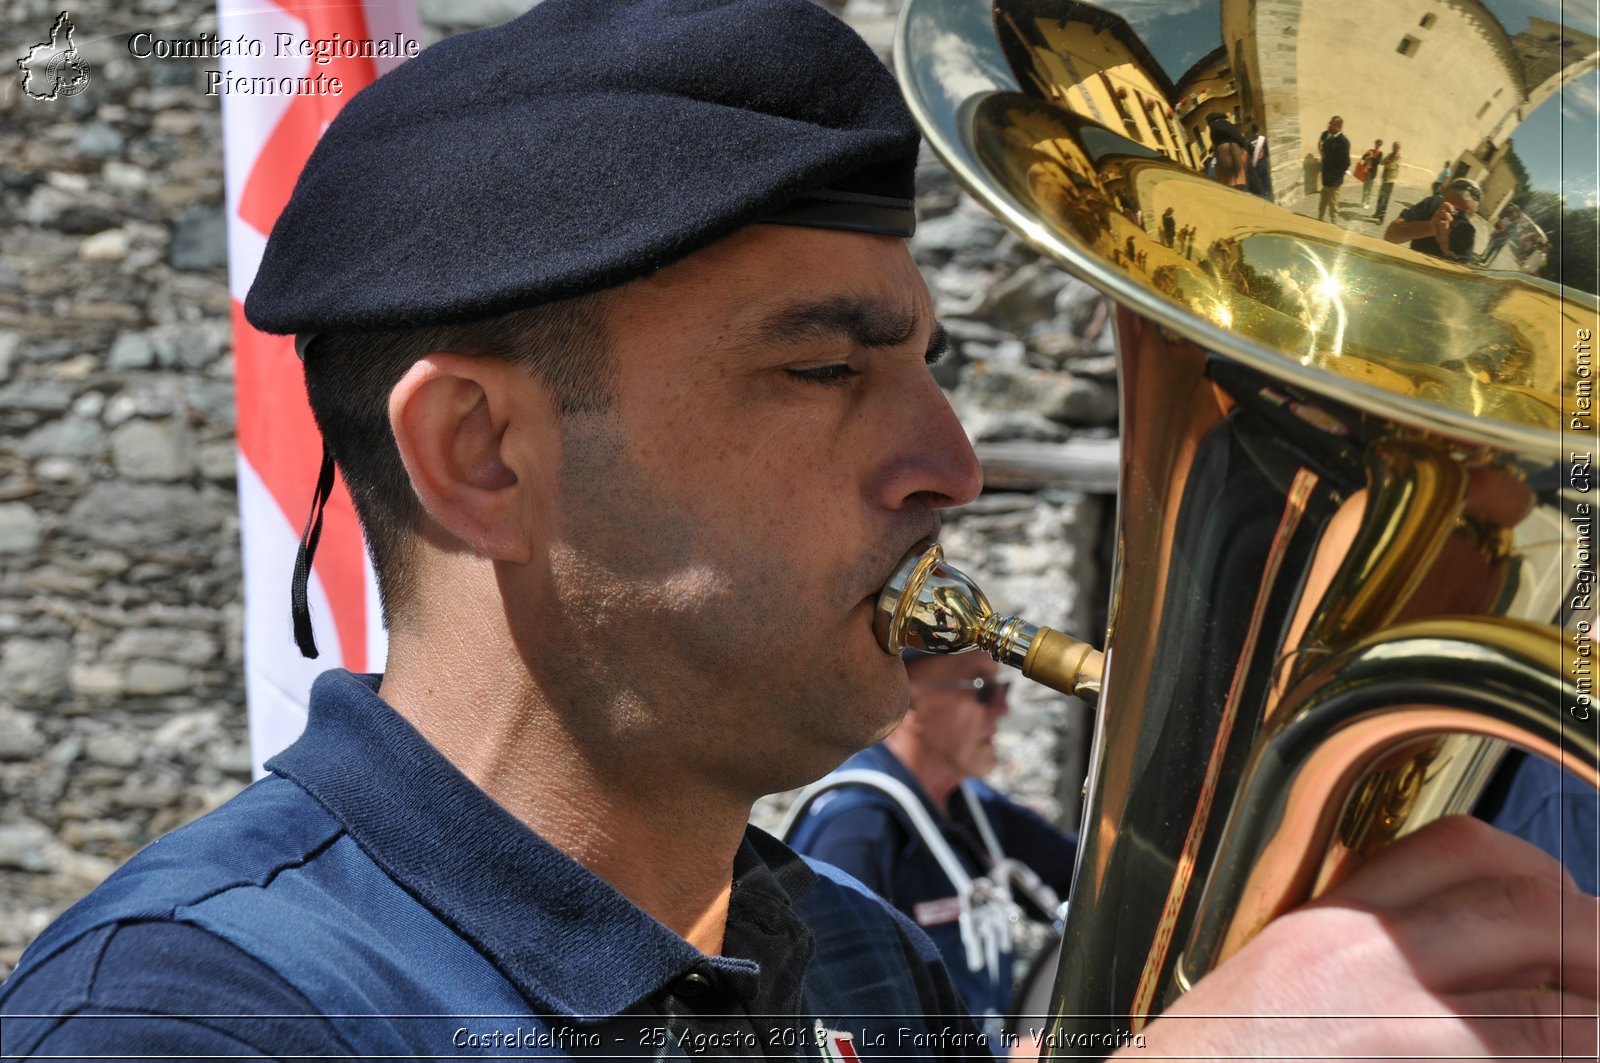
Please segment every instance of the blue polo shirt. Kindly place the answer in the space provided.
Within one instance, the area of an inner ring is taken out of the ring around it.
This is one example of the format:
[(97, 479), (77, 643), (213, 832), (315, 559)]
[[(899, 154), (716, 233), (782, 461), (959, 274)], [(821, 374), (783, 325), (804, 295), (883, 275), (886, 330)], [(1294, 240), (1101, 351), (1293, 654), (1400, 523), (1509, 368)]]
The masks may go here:
[(1497, 827), (1526, 840), (1562, 862), (1580, 889), (1592, 895), (1600, 891), (1600, 794), (1590, 785), (1550, 761), (1515, 748), (1508, 753), (1475, 810), (1476, 815)]
[(15, 1056), (249, 1056), (343, 1058), (474, 1056), (807, 1058), (888, 1055), (917, 1058), (987, 1058), (988, 1051), (962, 1010), (927, 938), (845, 875), (807, 862), (753, 827), (737, 855), (723, 955), (704, 955), (494, 803), (376, 695), (377, 678), (330, 671), (316, 681), (304, 737), (267, 765), (271, 774), (217, 811), (151, 844), (40, 935), (0, 991), (1, 1053)]

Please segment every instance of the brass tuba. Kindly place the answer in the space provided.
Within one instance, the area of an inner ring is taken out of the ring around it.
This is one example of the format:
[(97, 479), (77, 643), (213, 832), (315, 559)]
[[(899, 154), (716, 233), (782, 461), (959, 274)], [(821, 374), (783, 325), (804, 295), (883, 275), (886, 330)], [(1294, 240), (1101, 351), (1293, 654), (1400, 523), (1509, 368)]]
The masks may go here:
[[(1117, 562), (1079, 856), (1054, 1004), (1056, 1028), (1125, 1037), (1280, 913), (1321, 891), (1367, 852), (1439, 815), (1471, 808), (1509, 742), (1557, 761), (1596, 783), (1593, 335), (1600, 329), (1595, 295), (1534, 276), (1555, 237), (1501, 209), (1550, 180), (1551, 134), (1539, 105), (1596, 62), (1595, 29), (1552, 24), (1529, 2), (1213, 0), (1140, 30), (1113, 12), (1068, 0), (907, 0), (895, 40), (897, 74), (930, 143), (967, 189), (1031, 245), (1116, 299), (1123, 412)], [(940, 557), (910, 557), (880, 604), (880, 640), (948, 652), (979, 646), (1065, 690), (1100, 691), (1100, 662), (1054, 632), (1000, 617)], [(1350, 170), (1375, 138), (1402, 148), (1377, 160), (1372, 186), (1340, 168), (1331, 116), (1342, 115)], [(1434, 196), (1443, 196), (1421, 230), (1395, 225), (1401, 212)], [(1155, 54), (1163, 48), (1188, 60), (1176, 76)], [(1201, 18), (1215, 48), (1195, 43)]]

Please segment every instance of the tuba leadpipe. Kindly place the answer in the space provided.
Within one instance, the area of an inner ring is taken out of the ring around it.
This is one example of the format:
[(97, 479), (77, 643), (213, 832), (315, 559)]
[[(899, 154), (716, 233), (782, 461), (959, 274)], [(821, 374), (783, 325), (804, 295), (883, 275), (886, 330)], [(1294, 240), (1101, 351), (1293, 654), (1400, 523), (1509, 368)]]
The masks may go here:
[[(1034, 646), (1034, 678), (1099, 701), (1074, 884), (1053, 1008), (1055, 1034), (1134, 1032), (1280, 913), (1315, 896), (1376, 848), (1442, 815), (1472, 808), (1509, 744), (1525, 748), (1600, 783), (1600, 742), (1593, 699), (1592, 502), (1593, 429), (1585, 361), (1571, 351), (1600, 328), (1595, 295), (1537, 278), (1542, 230), (1528, 219), (1495, 246), (1502, 205), (1538, 189), (1510, 145), (1519, 122), (1596, 59), (1595, 31), (1540, 21), (1532, 3), (1513, 26), (1481, 6), (1377, 0), (1285, 5), (1215, 0), (1220, 46), (1171, 73), (1137, 29), (1113, 13), (1069, 0), (907, 0), (896, 37), (896, 70), (923, 133), (963, 186), (1029, 244), (1115, 299), (1122, 406), (1116, 565), (1104, 655), (1018, 618), (998, 618), (971, 582), (930, 553), (908, 556), (878, 605), (879, 642), (944, 652), (980, 649), (1022, 667)], [(1325, 129), (1341, 113), (1355, 154), (1377, 137), (1406, 147), (1376, 164), (1379, 218), (1359, 206), (1366, 182), (1351, 177), (1327, 195)], [(1395, 228), (1401, 212), (1433, 196), (1436, 159), (1450, 158), (1441, 190), (1482, 210), (1437, 209), (1438, 254), (1410, 246), (1417, 230)], [(1440, 55), (1493, 73), (1470, 90), (1432, 66)], [(1227, 129), (1255, 124), (1267, 138), (1236, 152)], [(1456, 243), (1464, 223), (1488, 260), (1469, 258)], [(1339, 51), (1344, 24), (1363, 27), (1358, 51)], [(1530, 132), (1517, 145), (1530, 160), (1540, 141)]]

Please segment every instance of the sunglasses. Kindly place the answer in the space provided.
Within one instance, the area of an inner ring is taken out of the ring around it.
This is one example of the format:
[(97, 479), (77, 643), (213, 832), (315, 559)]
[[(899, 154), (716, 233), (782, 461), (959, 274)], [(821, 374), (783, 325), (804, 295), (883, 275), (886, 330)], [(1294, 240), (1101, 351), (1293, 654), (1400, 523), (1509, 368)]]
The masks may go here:
[(1009, 682), (985, 680), (981, 677), (968, 680), (915, 680), (923, 685), (971, 691), (979, 703), (986, 706), (1007, 695), (1011, 686)]

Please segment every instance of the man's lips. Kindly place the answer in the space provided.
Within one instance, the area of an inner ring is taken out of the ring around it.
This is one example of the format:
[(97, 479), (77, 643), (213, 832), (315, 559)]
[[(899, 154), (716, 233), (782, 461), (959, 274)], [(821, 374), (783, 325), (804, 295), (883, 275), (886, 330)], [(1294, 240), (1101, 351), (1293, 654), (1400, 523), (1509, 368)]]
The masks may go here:
[(884, 588), (909, 555), (914, 554), (919, 555), (925, 551), (927, 547), (936, 541), (940, 530), (940, 522), (936, 519), (930, 529), (925, 526), (916, 537), (903, 540), (905, 544), (885, 565), (880, 563), (879, 570), (881, 574), (865, 597), (875, 603)]

